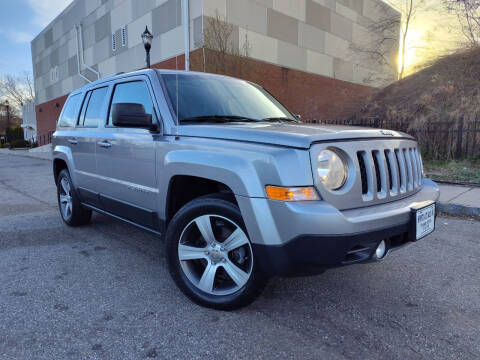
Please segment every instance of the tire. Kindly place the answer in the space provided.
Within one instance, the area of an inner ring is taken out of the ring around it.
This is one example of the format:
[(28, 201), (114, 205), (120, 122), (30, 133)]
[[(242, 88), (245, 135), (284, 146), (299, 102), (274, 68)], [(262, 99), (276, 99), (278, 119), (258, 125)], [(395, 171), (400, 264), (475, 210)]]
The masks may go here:
[(179, 210), (170, 222), (166, 235), (166, 251), (167, 261), (172, 278), (183, 293), (193, 301), (201, 306), (222, 310), (235, 310), (249, 305), (261, 294), (268, 280), (266, 276), (261, 272), (256, 260), (239, 208), (234, 204), (226, 200), (217, 194), (199, 198), (188, 203)]
[(84, 225), (90, 222), (92, 214), (92, 211), (83, 207), (76, 192), (67, 169), (63, 169), (59, 174), (57, 180), (57, 197), (61, 218), (69, 226), (77, 226)]

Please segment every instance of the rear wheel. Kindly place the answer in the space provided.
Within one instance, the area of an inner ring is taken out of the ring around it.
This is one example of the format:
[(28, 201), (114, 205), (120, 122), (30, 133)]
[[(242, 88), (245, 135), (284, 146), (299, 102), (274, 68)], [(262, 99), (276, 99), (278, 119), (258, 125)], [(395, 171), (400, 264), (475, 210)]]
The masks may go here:
[(202, 197), (187, 204), (175, 215), (170, 224), (166, 236), (167, 256), (171, 274), (180, 289), (190, 298), (197, 303), (209, 307), (226, 310), (236, 309), (248, 305), (258, 297), (266, 284), (266, 277), (260, 271), (255, 261), (255, 256), (239, 210), (237, 206), (225, 200), (214, 197)]
[(92, 211), (82, 206), (73, 186), (68, 170), (64, 169), (59, 174), (57, 181), (57, 196), (60, 213), (64, 222), (70, 226), (77, 226), (86, 224), (91, 220)]

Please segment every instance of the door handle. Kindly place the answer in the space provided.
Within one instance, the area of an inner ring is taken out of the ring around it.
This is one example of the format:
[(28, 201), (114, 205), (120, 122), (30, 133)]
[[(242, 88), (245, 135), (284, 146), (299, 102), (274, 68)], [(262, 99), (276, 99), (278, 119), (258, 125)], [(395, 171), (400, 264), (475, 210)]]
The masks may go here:
[(107, 148), (111, 147), (112, 145), (111, 143), (105, 140), (103, 141), (101, 141), (97, 143), (100, 147)]
[(71, 144), (74, 145), (78, 144), (78, 140), (76, 139), (70, 139), (66, 140)]

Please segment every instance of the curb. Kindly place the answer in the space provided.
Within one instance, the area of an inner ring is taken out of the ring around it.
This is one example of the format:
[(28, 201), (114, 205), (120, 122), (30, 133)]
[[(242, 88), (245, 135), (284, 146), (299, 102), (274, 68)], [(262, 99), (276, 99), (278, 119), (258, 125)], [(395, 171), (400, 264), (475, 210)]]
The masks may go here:
[(480, 215), (480, 207), (473, 207), (467, 206), (451, 203), (437, 203), (438, 207), (438, 210), (443, 213), (450, 215), (463, 215), (479, 217)]
[(7, 151), (1, 151), (0, 154), (4, 154), (8, 155), (19, 156), (37, 159), (43, 160), (52, 161), (52, 157), (51, 153), (41, 152), (31, 152), (24, 150), (11, 150)]

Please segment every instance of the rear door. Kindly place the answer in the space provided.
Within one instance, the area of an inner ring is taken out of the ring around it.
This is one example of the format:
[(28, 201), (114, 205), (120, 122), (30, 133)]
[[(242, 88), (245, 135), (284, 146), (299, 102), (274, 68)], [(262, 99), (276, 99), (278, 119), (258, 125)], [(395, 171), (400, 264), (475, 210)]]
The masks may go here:
[(103, 123), (102, 119), (106, 116), (108, 101), (107, 103), (108, 86), (105, 86), (90, 90), (86, 94), (78, 120), (75, 132), (75, 136), (71, 139), (75, 168), (75, 172), (78, 183), (77, 188), (83, 201), (95, 206), (99, 206), (99, 200), (97, 191), (98, 187), (98, 175), (95, 155), (96, 151), (96, 144), (100, 135), (99, 130), (99, 126)]
[(152, 115), (152, 121), (158, 122), (157, 112), (152, 101), (152, 90), (147, 77), (143, 76), (136, 76), (120, 80), (113, 87), (107, 120), (102, 136), (96, 143), (96, 158), (100, 184), (99, 190), (102, 206), (105, 210), (141, 225), (154, 229), (158, 229), (158, 219), (156, 207), (159, 192), (156, 179), (155, 142), (158, 135), (146, 129), (138, 128), (121, 128), (113, 126), (111, 118), (112, 103), (135, 103), (143, 105), (147, 113)]

